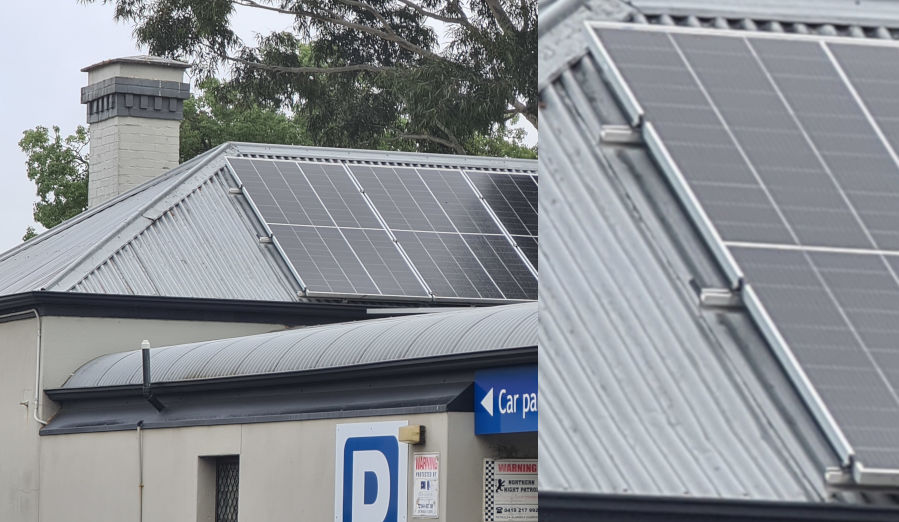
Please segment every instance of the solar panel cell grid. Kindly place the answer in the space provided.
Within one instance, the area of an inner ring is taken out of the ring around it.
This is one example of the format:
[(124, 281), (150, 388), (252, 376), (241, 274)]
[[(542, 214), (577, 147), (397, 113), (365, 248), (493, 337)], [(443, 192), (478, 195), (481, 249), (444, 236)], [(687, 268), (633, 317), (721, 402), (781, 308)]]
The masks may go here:
[[(503, 234), (461, 170), (434, 169), (232, 158), (230, 162), (310, 292), (346, 294), (426, 297), (430, 292), (439, 297), (491, 299), (528, 299), (536, 297), (536, 280), (522, 258)], [(489, 198), (503, 206), (498, 212), (520, 232), (536, 234), (536, 184), (532, 176), (496, 173), (497, 181), (487, 180), (491, 187)], [(475, 234), (463, 237), (459, 231)], [(375, 211), (388, 226), (386, 230)]]
[(466, 174), (492, 209), (508, 232), (513, 235), (537, 235), (537, 186), (530, 176), (467, 171)]
[(604, 28), (597, 33), (605, 50), (640, 105), (687, 184), (744, 274), (745, 281), (757, 294), (766, 313), (758, 321), (771, 320), (860, 459), (868, 467), (899, 468), (899, 444), (894, 436), (899, 426), (899, 276), (899, 161), (890, 147), (899, 142), (899, 49), (804, 40)]

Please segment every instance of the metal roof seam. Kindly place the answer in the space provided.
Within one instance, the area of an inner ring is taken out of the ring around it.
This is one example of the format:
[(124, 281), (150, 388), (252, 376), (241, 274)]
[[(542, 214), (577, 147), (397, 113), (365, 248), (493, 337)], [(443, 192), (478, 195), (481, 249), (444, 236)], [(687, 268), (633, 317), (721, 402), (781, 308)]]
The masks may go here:
[[(617, 338), (622, 339), (628, 337), (621, 332), (622, 327), (637, 337), (634, 342), (648, 342), (653, 345), (652, 340), (641, 334), (642, 329), (620, 323), (632, 316), (628, 298), (613, 286), (607, 285), (601, 291), (602, 299), (591, 295), (591, 300), (586, 308), (597, 312), (595, 315), (591, 314), (593, 320), (606, 324), (605, 331), (614, 332)], [(603, 257), (597, 252), (587, 256), (583, 250), (578, 252), (568, 251), (565, 257), (578, 267), (574, 272), (578, 274), (593, 273), (607, 275), (598, 277), (598, 281), (610, 281), (609, 277), (615, 278), (602, 263), (590, 264), (590, 270), (584, 265), (592, 259), (599, 259)], [(590, 207), (594, 198), (588, 196), (579, 202), (572, 202), (564, 210), (572, 214), (571, 222), (586, 222), (583, 215), (573, 216), (575, 211), (582, 211)], [(652, 434), (651, 427), (641, 418), (634, 418), (632, 424), (645, 434), (647, 443), (662, 451), (660, 443)], [(633, 411), (639, 411), (639, 405), (650, 404), (657, 401), (647, 395), (641, 399), (624, 396), (616, 398), (624, 404), (630, 404)], [(570, 163), (571, 155), (565, 155), (558, 160), (563, 164), (557, 166), (563, 170), (573, 172), (578, 171), (578, 166)], [(629, 376), (645, 382), (646, 388), (638, 387), (635, 391), (642, 392), (653, 387), (642, 372), (631, 372)], [(605, 361), (605, 366), (621, 369), (621, 363), (614, 364), (606, 358), (605, 351), (600, 348), (593, 352), (595, 356)], [(618, 242), (610, 238), (602, 242), (604, 253), (619, 249)], [(588, 195), (593, 192), (588, 187), (582, 186), (579, 178), (572, 178), (570, 182), (578, 183), (579, 187), (576, 192)], [(685, 450), (690, 446), (678, 432), (674, 436)], [(572, 313), (579, 317), (576, 321), (585, 324), (590, 321), (585, 317), (580, 317), (581, 311), (576, 309)], [(584, 245), (589, 250), (594, 243), (583, 237), (578, 243)], [(639, 274), (628, 274), (637, 277), (626, 277), (630, 283), (639, 283)], [(604, 215), (605, 211), (597, 207), (598, 203), (592, 203), (595, 208), (596, 215)], [(562, 135), (578, 137), (582, 136), (574, 131), (568, 131)], [(582, 280), (573, 286), (590, 285), (590, 281)], [(716, 482), (706, 477), (707, 486), (713, 486)], [(553, 188), (544, 186), (543, 191), (544, 196)], [(672, 466), (670, 470), (677, 476), (678, 467)], [(570, 127), (574, 123), (567, 119), (564, 124)], [(628, 353), (622, 353), (621, 356), (627, 358), (632, 356)], [(565, 244), (556, 246), (563, 249), (568, 248)], [(660, 320), (658, 324), (665, 327)], [(679, 337), (675, 331), (674, 338)], [(550, 193), (550, 198), (556, 194)], [(618, 277), (626, 274), (619, 273)], [(598, 231), (600, 227), (593, 229)]]

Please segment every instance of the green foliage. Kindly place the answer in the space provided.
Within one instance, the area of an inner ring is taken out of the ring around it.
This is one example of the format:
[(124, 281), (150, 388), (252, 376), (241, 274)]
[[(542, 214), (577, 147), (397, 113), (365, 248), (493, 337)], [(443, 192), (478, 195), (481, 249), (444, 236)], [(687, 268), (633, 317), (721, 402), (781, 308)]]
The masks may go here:
[[(304, 121), (308, 137), (314, 145), (361, 148), (398, 148), (422, 151), (468, 153), (473, 139), (493, 135), (519, 114), (537, 126), (537, 0), (133, 0), (83, 0), (116, 4), (116, 19), (134, 23), (136, 40), (153, 54), (190, 60), (200, 76), (213, 74), (224, 63), (232, 66), (231, 88), (265, 107), (283, 110)], [(253, 46), (241, 42), (230, 27), (238, 7), (280, 13), (294, 30), (260, 35)]]
[(303, 122), (293, 119), (270, 108), (265, 108), (254, 102), (246, 102), (253, 99), (242, 97), (231, 87), (214, 78), (208, 78), (199, 84), (203, 94), (185, 101), (184, 108), (184, 118), (180, 127), (180, 161), (184, 162), (222, 143), (229, 141), (237, 141), (295, 145), (308, 143)]
[(525, 131), (520, 128), (508, 128), (498, 127), (493, 133), (486, 135), (479, 134), (471, 137), (465, 144), (466, 151), (473, 155), (530, 159), (537, 159), (537, 146), (529, 147), (524, 143)]
[[(24, 136), (18, 144), (27, 157), (26, 164), (28, 178), (36, 184), (38, 200), (33, 207), (33, 219), (45, 227), (50, 228), (84, 210), (87, 205), (87, 190), (88, 158), (82, 152), (88, 141), (88, 132), (80, 125), (73, 134), (62, 139), (59, 127), (55, 126), (51, 129), (41, 126), (23, 132)], [(34, 234), (34, 229), (30, 227), (25, 239)]]
[(26, 229), (26, 233), (24, 234), (22, 239), (23, 241), (27, 241), (38, 235), (34, 227), (30, 226), (29, 225)]

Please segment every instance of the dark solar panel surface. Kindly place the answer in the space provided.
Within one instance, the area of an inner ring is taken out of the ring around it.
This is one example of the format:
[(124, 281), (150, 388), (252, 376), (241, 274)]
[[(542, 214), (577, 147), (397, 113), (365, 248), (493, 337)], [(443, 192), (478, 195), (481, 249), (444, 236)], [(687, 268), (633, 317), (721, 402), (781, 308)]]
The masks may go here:
[[(352, 176), (342, 164), (256, 159), (230, 158), (232, 166), (310, 293), (323, 293), (396, 296), (425, 296), (431, 293), (439, 297), (491, 299), (535, 299), (537, 282), (525, 259), (513, 246), (461, 171), (386, 166), (350, 165)], [(503, 179), (497, 183), (513, 192), (505, 199), (513, 202), (501, 211), (523, 223), (536, 223), (536, 186), (529, 175), (520, 175), (522, 188)], [(533, 187), (534, 206), (530, 207), (528, 187)], [(522, 253), (533, 246), (523, 241)]]
[(899, 352), (896, 341), (899, 337), (899, 285), (894, 274), (899, 267), (899, 259), (868, 255), (747, 248), (732, 248), (733, 253), (775, 324), (863, 463), (870, 466), (899, 468), (896, 434), (899, 418)]
[(863, 463), (868, 466), (899, 468), (899, 355), (895, 339), (899, 338), (899, 258), (888, 250), (899, 250), (899, 163), (890, 148), (899, 136), (899, 102), (895, 101), (899, 85), (899, 49), (828, 43), (810, 40), (600, 28), (596, 34), (644, 112), (644, 120), (653, 126), (685, 182), (736, 261), (779, 332)]
[(420, 282), (341, 165), (233, 158), (230, 162), (309, 291), (325, 293), (379, 295), (426, 296), (427, 292)]
[[(527, 263), (504, 235), (485, 205), (490, 205), (503, 227), (512, 226), (515, 231), (536, 232), (536, 186), (529, 175), (498, 173), (463, 173), (459, 170), (351, 165), (350, 169), (429, 287), (437, 296), (521, 299), (536, 299), (537, 280), (528, 268)], [(472, 177), (482, 184), (472, 181), (484, 198), (483, 203), (469, 182)], [(481, 185), (488, 190), (489, 196), (480, 189)]]

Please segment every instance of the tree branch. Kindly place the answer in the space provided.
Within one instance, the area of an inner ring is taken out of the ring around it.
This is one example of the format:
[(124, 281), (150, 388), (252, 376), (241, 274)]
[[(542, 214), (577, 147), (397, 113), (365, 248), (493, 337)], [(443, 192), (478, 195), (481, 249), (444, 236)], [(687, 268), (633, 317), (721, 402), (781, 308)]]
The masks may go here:
[[(296, 17), (305, 16), (322, 22), (334, 24), (375, 36), (384, 40), (393, 42), (401, 47), (422, 57), (437, 60), (445, 61), (449, 60), (417, 45), (393, 33), (389, 33), (366, 25), (348, 21), (332, 11), (322, 9), (325, 14), (321, 14), (301, 9), (289, 10), (260, 4), (253, 0), (232, 0), (236, 3), (243, 6), (257, 8), (285, 14), (291, 14)], [(345, 4), (351, 0), (341, 1)]]
[(499, 0), (484, 0), (503, 32), (517, 32), (518, 28), (513, 24), (509, 16), (503, 9)]
[(411, 8), (423, 16), (447, 23), (462, 25), (472, 30), (476, 30), (464, 14), (460, 17), (453, 17), (426, 10), (418, 4), (410, 0), (398, 0), (403, 4)]
[(537, 115), (531, 112), (525, 104), (518, 100), (513, 100), (512, 104), (513, 108), (513, 113), (518, 113), (525, 117), (534, 127), (536, 129), (538, 125), (538, 120)]
[(397, 35), (393, 28), (385, 17), (372, 6), (369, 4), (355, 0), (338, 0), (339, 2), (352, 7), (358, 7), (367, 11), (375, 17), (386, 31), (395, 36)]
[(466, 154), (465, 149), (459, 144), (445, 139), (430, 135), (420, 134), (403, 134), (391, 139), (396, 140), (401, 139), (424, 140), (433, 142), (454, 150), (458, 154)]
[(231, 56), (223, 53), (216, 53), (223, 59), (250, 67), (267, 71), (292, 74), (330, 74), (365, 71), (366, 72), (388, 72), (396, 70), (396, 67), (390, 67), (376, 66), (368, 64), (358, 64), (342, 66), (331, 66), (327, 67), (305, 66), (297, 67), (272, 65)]

